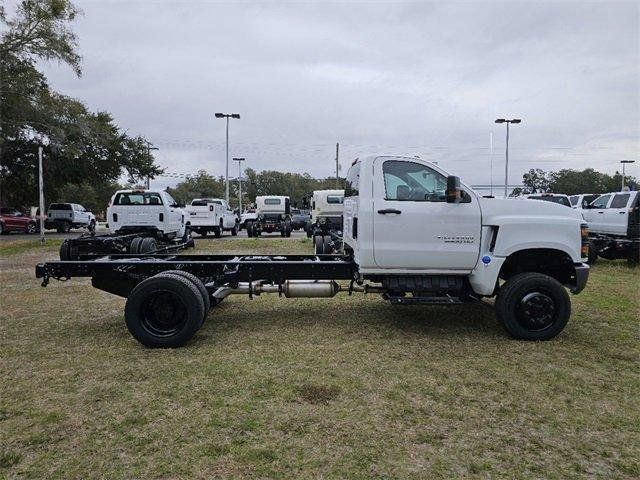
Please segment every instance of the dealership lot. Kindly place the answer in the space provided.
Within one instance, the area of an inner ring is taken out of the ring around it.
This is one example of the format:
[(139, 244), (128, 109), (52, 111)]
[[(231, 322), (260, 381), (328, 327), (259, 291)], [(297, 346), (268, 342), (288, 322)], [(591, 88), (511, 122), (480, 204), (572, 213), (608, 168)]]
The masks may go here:
[[(637, 396), (638, 271), (621, 262), (600, 261), (593, 269), (586, 291), (572, 299), (574, 314), (565, 331), (554, 341), (539, 343), (517, 342), (503, 332), (489, 306), (423, 307), (393, 307), (374, 294), (348, 299), (344, 293), (331, 300), (231, 297), (212, 312), (192, 343), (179, 350), (147, 350), (128, 334), (122, 318), (123, 299), (93, 289), (87, 279), (53, 283), (43, 290), (34, 276), (34, 263), (56, 257), (58, 243), (52, 239), (42, 252), (35, 241), (14, 240), (0, 245), (0, 300), (3, 312), (0, 399), (0, 475), (34, 477), (83, 477), (108, 469), (114, 477), (276, 477), (293, 474), (302, 477), (359, 477), (448, 478), (462, 475), (558, 478), (579, 475), (607, 478), (634, 478), (638, 475)], [(305, 238), (234, 238), (197, 240), (197, 253), (310, 253), (313, 245)]]

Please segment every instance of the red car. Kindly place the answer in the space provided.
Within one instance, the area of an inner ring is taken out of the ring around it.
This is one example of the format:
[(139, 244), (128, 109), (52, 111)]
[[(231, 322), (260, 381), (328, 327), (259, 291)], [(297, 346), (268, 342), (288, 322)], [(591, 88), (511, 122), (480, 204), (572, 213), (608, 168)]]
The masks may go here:
[(2, 207), (0, 210), (0, 234), (6, 234), (12, 231), (17, 231), (31, 234), (37, 232), (37, 226), (35, 220), (28, 216), (13, 208)]

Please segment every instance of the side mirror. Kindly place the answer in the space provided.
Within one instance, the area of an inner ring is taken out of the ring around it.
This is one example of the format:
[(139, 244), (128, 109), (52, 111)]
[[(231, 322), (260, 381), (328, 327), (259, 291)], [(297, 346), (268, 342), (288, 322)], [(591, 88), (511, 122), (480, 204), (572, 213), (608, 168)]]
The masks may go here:
[(455, 176), (447, 176), (447, 188), (445, 194), (447, 203), (458, 203), (462, 200), (461, 192), (460, 181), (459, 177)]

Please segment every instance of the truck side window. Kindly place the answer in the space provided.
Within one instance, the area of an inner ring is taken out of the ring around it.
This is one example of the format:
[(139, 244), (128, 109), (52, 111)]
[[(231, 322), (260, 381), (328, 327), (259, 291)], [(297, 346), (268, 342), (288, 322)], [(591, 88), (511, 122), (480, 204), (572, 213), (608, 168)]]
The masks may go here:
[(618, 209), (625, 208), (628, 202), (630, 196), (629, 192), (625, 194), (616, 194), (613, 199), (609, 208), (614, 208)]
[(612, 195), (604, 195), (599, 197), (592, 203), (592, 207), (601, 209), (606, 208), (608, 202), (611, 196)]
[[(386, 192), (386, 200), (411, 201), (446, 202), (445, 190), (446, 191), (447, 180), (445, 176), (424, 165), (417, 163), (408, 161), (388, 160), (383, 163), (383, 173)], [(463, 203), (470, 202), (470, 197), (466, 194), (463, 198)]]

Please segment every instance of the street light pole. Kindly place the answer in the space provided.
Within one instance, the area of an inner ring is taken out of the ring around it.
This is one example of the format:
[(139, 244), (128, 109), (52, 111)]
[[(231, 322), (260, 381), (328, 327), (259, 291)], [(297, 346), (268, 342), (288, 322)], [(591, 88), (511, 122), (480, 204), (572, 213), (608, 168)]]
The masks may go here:
[(240, 119), (240, 114), (235, 114), (215, 113), (215, 118), (226, 118), (226, 158), (225, 181), (225, 199), (228, 206), (229, 202), (229, 118)]
[(238, 169), (239, 175), (238, 173), (239, 191), (239, 213), (242, 214), (242, 177), (241, 162), (245, 161), (245, 158), (235, 158), (234, 156), (233, 161), (239, 162), (238, 163)]
[(44, 245), (45, 241), (44, 214), (44, 202), (43, 179), (43, 150), (42, 146), (38, 146), (38, 163), (39, 167), (38, 172), (39, 199), (39, 210), (40, 214), (39, 217), (40, 237), (40, 241), (41, 245)]
[(620, 162), (622, 165), (622, 174), (621, 187), (621, 191), (623, 191), (625, 187), (625, 165), (628, 164), (635, 163), (635, 160), (621, 160)]
[(508, 173), (509, 151), (509, 124), (517, 124), (521, 123), (521, 119), (509, 119), (511, 120), (500, 118), (495, 120), (495, 123), (506, 123), (506, 140), (505, 161), (505, 178), (504, 195), (506, 199), (508, 196)]

